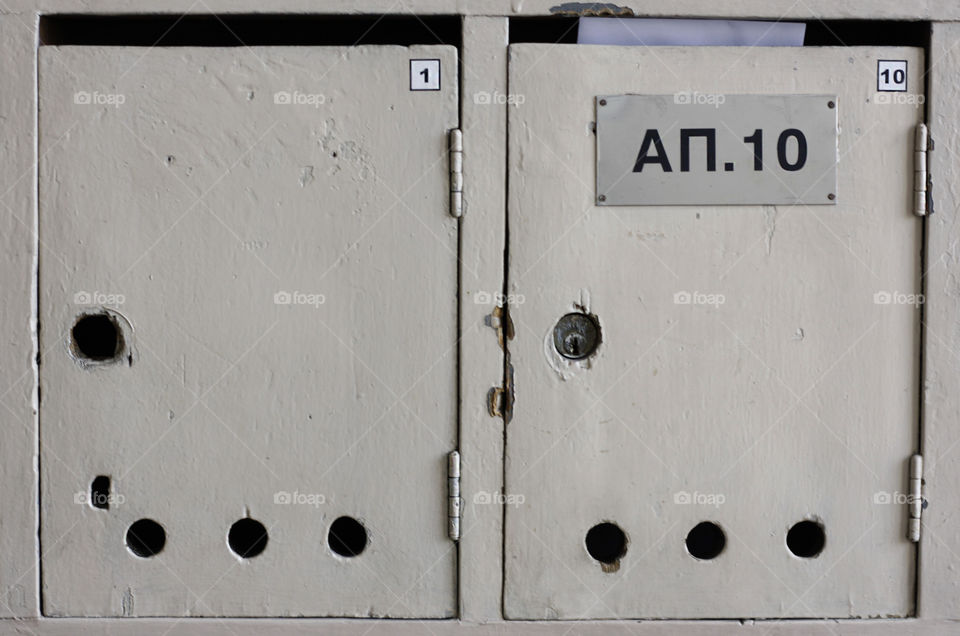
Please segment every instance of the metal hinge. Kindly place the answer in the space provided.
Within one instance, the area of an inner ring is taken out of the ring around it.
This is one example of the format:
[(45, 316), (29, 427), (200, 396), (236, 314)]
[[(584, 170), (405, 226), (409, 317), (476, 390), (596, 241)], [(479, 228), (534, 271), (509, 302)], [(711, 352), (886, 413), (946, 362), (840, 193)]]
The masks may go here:
[(459, 129), (452, 129), (449, 133), (449, 153), (450, 175), (450, 214), (455, 217), (462, 217), (463, 211), (463, 177), (462, 168), (463, 150), (462, 131)]
[(933, 214), (932, 185), (932, 178), (928, 170), (927, 156), (929, 151), (933, 149), (933, 143), (928, 133), (928, 128), (923, 122), (916, 126), (914, 152), (915, 173), (914, 186), (914, 213), (918, 216), (925, 216)]
[(910, 457), (908, 493), (907, 502), (909, 508), (908, 531), (908, 539), (913, 542), (919, 542), (921, 529), (921, 517), (925, 502), (923, 495), (923, 458), (919, 453)]
[(462, 499), (460, 493), (460, 454), (456, 451), (451, 451), (448, 456), (447, 472), (448, 520), (448, 535), (451, 540), (458, 541), (460, 538), (460, 524), (462, 505)]

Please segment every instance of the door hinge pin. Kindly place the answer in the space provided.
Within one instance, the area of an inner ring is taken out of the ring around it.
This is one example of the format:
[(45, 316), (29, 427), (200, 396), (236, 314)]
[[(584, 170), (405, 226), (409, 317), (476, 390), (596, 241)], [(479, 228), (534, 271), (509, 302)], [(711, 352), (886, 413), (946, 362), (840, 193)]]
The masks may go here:
[(914, 161), (915, 176), (914, 183), (914, 213), (918, 216), (925, 216), (933, 210), (930, 204), (930, 177), (927, 166), (927, 155), (929, 147), (928, 127), (921, 122), (916, 128), (915, 134)]
[(448, 502), (448, 537), (457, 542), (460, 538), (460, 524), (462, 504), (462, 499), (460, 493), (460, 454), (456, 451), (451, 451), (448, 456), (447, 470), (448, 484), (447, 488)]
[(909, 507), (908, 534), (909, 541), (918, 542), (920, 538), (921, 518), (923, 507), (923, 461), (921, 455), (915, 454), (910, 458), (909, 472), (909, 484), (908, 486), (909, 494), (907, 503)]
[(463, 212), (463, 175), (462, 171), (463, 151), (462, 131), (459, 129), (452, 129), (449, 134), (450, 191), (450, 211), (451, 215), (458, 218), (462, 216)]

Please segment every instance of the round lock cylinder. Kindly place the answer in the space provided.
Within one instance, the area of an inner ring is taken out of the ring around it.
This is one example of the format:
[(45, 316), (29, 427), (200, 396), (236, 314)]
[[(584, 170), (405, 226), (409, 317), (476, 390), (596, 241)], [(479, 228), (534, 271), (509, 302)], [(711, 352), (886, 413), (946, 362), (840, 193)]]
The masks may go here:
[(600, 330), (599, 325), (595, 317), (584, 313), (571, 313), (563, 316), (554, 327), (553, 338), (555, 348), (560, 355), (569, 360), (579, 360), (584, 359), (594, 354), (600, 343)]

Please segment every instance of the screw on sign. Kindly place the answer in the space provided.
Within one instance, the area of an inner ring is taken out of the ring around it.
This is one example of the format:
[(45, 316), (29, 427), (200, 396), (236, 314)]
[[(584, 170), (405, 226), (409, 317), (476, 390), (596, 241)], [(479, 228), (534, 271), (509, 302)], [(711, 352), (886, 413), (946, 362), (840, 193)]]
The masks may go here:
[(556, 349), (563, 357), (573, 360), (579, 360), (590, 356), (595, 352), (600, 342), (600, 331), (599, 326), (595, 318), (583, 313), (570, 313), (560, 319), (554, 329), (554, 345)]

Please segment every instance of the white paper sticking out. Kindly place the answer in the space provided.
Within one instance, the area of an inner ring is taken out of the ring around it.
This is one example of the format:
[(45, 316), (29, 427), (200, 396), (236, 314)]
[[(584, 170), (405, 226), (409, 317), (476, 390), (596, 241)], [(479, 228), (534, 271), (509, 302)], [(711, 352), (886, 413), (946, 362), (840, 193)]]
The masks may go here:
[(578, 44), (668, 46), (802, 46), (805, 32), (805, 24), (801, 23), (699, 19), (664, 19), (585, 17), (579, 20)]

